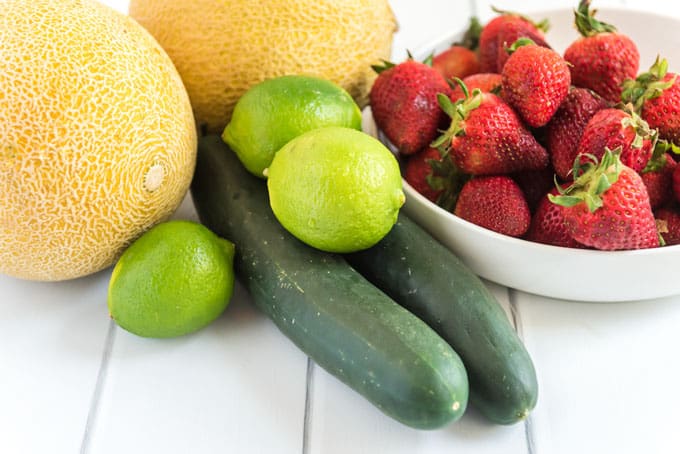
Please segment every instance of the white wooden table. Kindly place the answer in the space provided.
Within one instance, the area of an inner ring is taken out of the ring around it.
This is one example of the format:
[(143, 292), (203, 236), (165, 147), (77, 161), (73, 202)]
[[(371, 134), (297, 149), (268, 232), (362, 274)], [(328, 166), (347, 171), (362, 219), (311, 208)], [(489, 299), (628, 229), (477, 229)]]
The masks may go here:
[[(505, 454), (680, 453), (680, 360), (680, 296), (644, 302), (595, 304), (554, 300), (488, 284), (514, 319), (536, 366), (540, 388), (539, 404), (526, 422), (507, 427), (491, 425), (472, 409), (458, 422), (437, 431), (416, 431), (394, 422), (313, 363), (253, 307), (246, 292), (239, 286), (229, 308), (217, 322), (196, 334), (173, 340), (144, 340), (118, 328), (107, 318), (106, 293), (110, 269), (89, 277), (62, 283), (25, 282), (0, 275), (0, 453), (182, 454), (186, 453), (287, 454), (371, 454), (500, 453)], [(485, 0), (392, 0), (401, 28), (394, 41), (395, 60), (421, 44), (465, 26), (471, 13), (488, 20), (492, 11)], [(680, 17), (678, 4), (659, 0), (594, 0), (595, 5), (646, 9)], [(577, 0), (532, 0), (521, 2), (496, 0), (497, 7), (525, 12), (559, 6), (573, 8)], [(191, 201), (187, 199), (175, 217), (197, 219)], [(107, 0), (112, 5), (125, 12), (126, 1)]]

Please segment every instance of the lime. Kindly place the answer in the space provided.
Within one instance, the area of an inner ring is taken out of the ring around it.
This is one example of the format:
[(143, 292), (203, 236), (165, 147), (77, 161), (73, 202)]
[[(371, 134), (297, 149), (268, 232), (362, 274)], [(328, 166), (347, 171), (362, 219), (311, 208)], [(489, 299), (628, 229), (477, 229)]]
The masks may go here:
[(396, 222), (398, 213), (405, 200), (399, 166), (395, 157), (381, 142), (365, 133), (348, 128), (336, 127), (326, 127), (307, 132), (290, 141), (276, 155), (266, 172), (271, 207), (277, 219), (292, 234), (309, 245), (328, 252), (352, 252), (370, 247), (384, 237)]
[(223, 312), (231, 297), (234, 284), (233, 261), (235, 248), (232, 243), (219, 237), (203, 225), (190, 221), (174, 220), (159, 224), (149, 230), (128, 247), (115, 266), (110, 280), (108, 294), (108, 305), (111, 317), (123, 328), (139, 336), (164, 338), (178, 336), (193, 332), (209, 324)]
[(232, 148), (248, 171), (261, 178), (263, 170), (269, 166), (276, 152), (290, 140), (307, 131), (326, 126), (341, 126), (361, 130), (361, 111), (350, 95), (338, 85), (321, 78), (299, 75), (290, 75), (268, 79), (250, 88), (239, 100), (235, 106), (232, 116), (222, 135), (223, 140)]

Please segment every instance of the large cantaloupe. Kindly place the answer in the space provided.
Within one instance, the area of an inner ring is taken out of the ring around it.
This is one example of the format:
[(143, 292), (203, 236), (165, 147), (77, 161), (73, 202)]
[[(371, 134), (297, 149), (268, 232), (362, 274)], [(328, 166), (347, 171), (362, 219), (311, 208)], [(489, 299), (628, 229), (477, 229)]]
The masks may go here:
[(268, 78), (290, 74), (303, 74), (323, 77), (343, 86), (361, 106), (366, 104), (369, 89), (376, 76), (370, 65), (389, 58), (396, 22), (387, 0), (130, 0), (129, 14), (150, 31), (172, 58), (187, 87), (199, 127), (207, 132), (220, 133), (227, 124), (236, 101), (251, 86)]
[(151, 35), (132, 19), (92, 0), (0, 0), (0, 217), (0, 273), (31, 280), (62, 280), (90, 274), (111, 265), (130, 242), (151, 226), (168, 217), (179, 205), (188, 189), (195, 165), (196, 149), (196, 130), (189, 99), (180, 77), (168, 56)]

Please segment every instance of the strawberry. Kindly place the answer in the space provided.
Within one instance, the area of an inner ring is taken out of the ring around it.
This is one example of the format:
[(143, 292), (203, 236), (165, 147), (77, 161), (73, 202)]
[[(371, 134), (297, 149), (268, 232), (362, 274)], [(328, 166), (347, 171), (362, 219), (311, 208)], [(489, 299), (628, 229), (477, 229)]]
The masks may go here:
[[(500, 73), (498, 62), (499, 51), (503, 50), (503, 39), (500, 35), (504, 29), (514, 27), (525, 30), (525, 32), (519, 34), (530, 38), (536, 42), (544, 40), (544, 33), (548, 28), (548, 24), (546, 20), (536, 24), (526, 17), (515, 13), (494, 9), (499, 15), (492, 19), (483, 27), (479, 37), (479, 45), (478, 52), (479, 56), (480, 72), (495, 73)], [(515, 41), (519, 36), (513, 35), (514, 37), (509, 44)]]
[(533, 214), (541, 200), (549, 190), (553, 187), (555, 183), (553, 170), (551, 166), (537, 170), (527, 170), (514, 173), (510, 175), (521, 188), (530, 209)]
[(425, 150), (409, 156), (404, 169), (404, 178), (415, 190), (428, 199), (449, 211), (453, 209), (462, 186), (468, 178), (453, 163), (449, 154), (442, 155), (436, 148), (426, 148)]
[(454, 45), (436, 55), (433, 59), (433, 68), (439, 72), (443, 76), (448, 79), (459, 78), (463, 78), (469, 75), (474, 74), (479, 72), (479, 64), (477, 55), (474, 51), (462, 46)]
[(551, 49), (535, 45), (533, 41), (521, 38), (510, 47), (511, 54), (502, 70), (502, 90), (504, 99), (515, 109), (529, 126), (540, 127), (547, 124), (569, 92), (571, 77), (568, 65), (560, 55)]
[(419, 193), (434, 203), (441, 193), (442, 189), (436, 189), (427, 181), (433, 177), (432, 161), (441, 161), (442, 157), (436, 148), (426, 148), (426, 149), (409, 156), (404, 167), (404, 179)]
[(555, 172), (561, 180), (566, 180), (570, 171), (572, 170), (574, 161), (577, 155), (579, 142), (583, 131), (587, 123), (597, 111), (607, 107), (607, 103), (600, 96), (588, 89), (572, 87), (568, 94), (545, 128), (545, 136), (546, 144)]
[(530, 212), (523, 194), (520, 188), (510, 177), (501, 175), (499, 176), (485, 176), (473, 178), (464, 184), (460, 192), (454, 213), (461, 218), (480, 226), (502, 234), (517, 237), (521, 236), (527, 231), (530, 221)]
[(676, 204), (673, 204), (656, 210), (655, 215), (656, 216), (659, 233), (663, 239), (664, 245), (673, 245), (680, 244), (680, 210)]
[(673, 194), (676, 201), (680, 202), (680, 164), (675, 167), (675, 168), (672, 175), (672, 184)]
[(585, 246), (575, 240), (568, 231), (562, 214), (562, 210), (560, 206), (553, 203), (549, 199), (548, 194), (555, 196), (559, 195), (558, 189), (555, 187), (541, 198), (537, 208), (532, 218), (531, 223), (525, 238), (530, 241), (557, 246), (576, 248), (585, 248)]
[(647, 72), (641, 74), (634, 80), (630, 79), (625, 82), (622, 97), (623, 103), (632, 103), (636, 110), (652, 129), (658, 129), (660, 138), (670, 142), (676, 146), (680, 146), (680, 79), (678, 75), (667, 71), (668, 64), (666, 60), (657, 58), (654, 63)]
[(675, 169), (678, 165), (674, 160), (667, 152), (663, 152), (659, 158), (653, 158), (640, 175), (647, 190), (650, 200), (650, 204), (653, 209), (666, 205), (674, 199), (673, 188), (673, 174)]
[(572, 237), (580, 243), (601, 250), (621, 250), (659, 247), (659, 238), (647, 191), (639, 174), (622, 163), (619, 157), (619, 150), (613, 152), (607, 148), (599, 161), (595, 157), (589, 156), (587, 161), (575, 164), (574, 181), (565, 189), (559, 188), (560, 196), (548, 195), (551, 201), (561, 206), (565, 224)]
[(501, 73), (511, 53), (510, 51), (511, 45), (521, 39), (528, 39), (536, 45), (549, 49), (550, 47), (544, 38), (543, 33), (532, 24), (528, 22), (520, 21), (511, 21), (506, 23), (501, 28), (498, 35), (498, 51), (496, 65), (496, 70)]
[[(496, 73), (478, 73), (462, 78), (462, 81), (470, 92), (477, 88), (484, 92), (498, 94), (501, 92), (502, 76)], [(453, 89), (450, 98), (454, 101), (465, 98), (465, 94), (459, 85), (456, 85)]]
[(620, 160), (627, 166), (639, 173), (643, 170), (651, 157), (656, 144), (657, 132), (650, 129), (646, 122), (633, 112), (612, 108), (606, 108), (598, 111), (593, 115), (584, 128), (579, 144), (577, 155), (591, 154), (598, 158), (602, 156), (605, 147), (612, 149), (621, 147)]
[(563, 57), (570, 63), (572, 83), (577, 86), (591, 89), (599, 94), (608, 101), (614, 103), (620, 101), (623, 81), (635, 77), (638, 71), (640, 55), (636, 45), (628, 36), (618, 32), (615, 26), (595, 20), (596, 10), (590, 10), (590, 0), (581, 0), (578, 7), (575, 11), (575, 25), (582, 36), (567, 47)]
[(397, 65), (387, 62), (382, 66), (373, 66), (378, 74), (369, 96), (373, 116), (377, 125), (400, 153), (407, 155), (415, 153), (427, 147), (437, 135), (438, 129), (446, 120), (445, 114), (438, 106), (437, 93), (450, 94), (451, 90), (444, 77), (429, 65), (409, 59)]
[(499, 97), (491, 93), (483, 93), (477, 89), (470, 95), (462, 82), (461, 87), (466, 94), (464, 99), (453, 102), (447, 96), (439, 95), (439, 101), (442, 108), (451, 118), (450, 127), (432, 145), (451, 153), (454, 163), (465, 173), (473, 175), (505, 174), (525, 170), (535, 170), (545, 168), (548, 164), (547, 152), (526, 128), (512, 108)]

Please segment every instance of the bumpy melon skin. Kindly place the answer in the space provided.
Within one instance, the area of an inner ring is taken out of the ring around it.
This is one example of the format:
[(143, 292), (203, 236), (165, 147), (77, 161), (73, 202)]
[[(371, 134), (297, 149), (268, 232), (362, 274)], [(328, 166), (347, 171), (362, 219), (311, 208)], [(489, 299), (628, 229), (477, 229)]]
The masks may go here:
[(207, 133), (221, 133), (228, 122), (234, 105), (240, 96), (254, 84), (273, 77), (292, 74), (312, 75), (328, 79), (345, 88), (362, 108), (367, 102), (369, 89), (377, 75), (370, 66), (390, 57), (393, 35), (397, 27), (394, 16), (387, 0), (192, 0), (130, 0), (129, 13), (151, 32), (172, 58), (189, 92), (198, 126)]
[(190, 102), (179, 75), (168, 56), (151, 35), (132, 19), (92, 0), (4, 0), (0, 5), (0, 211), (0, 273), (31, 280), (64, 280), (91, 274), (112, 265), (128, 244), (153, 225), (169, 217), (182, 201), (188, 189), (195, 165), (197, 136)]

